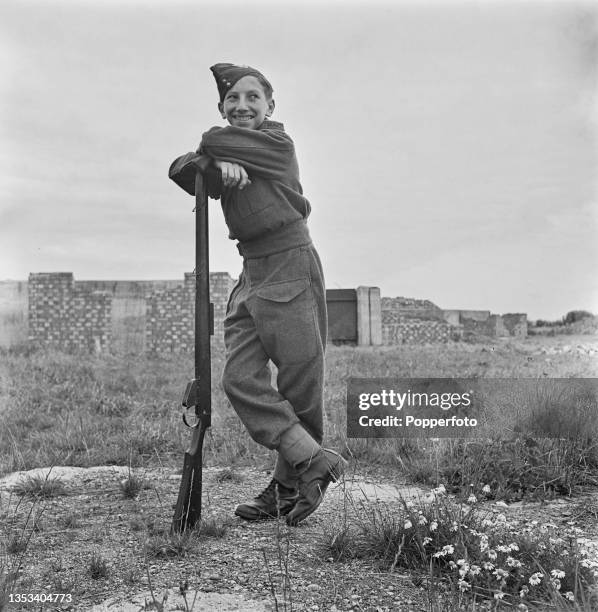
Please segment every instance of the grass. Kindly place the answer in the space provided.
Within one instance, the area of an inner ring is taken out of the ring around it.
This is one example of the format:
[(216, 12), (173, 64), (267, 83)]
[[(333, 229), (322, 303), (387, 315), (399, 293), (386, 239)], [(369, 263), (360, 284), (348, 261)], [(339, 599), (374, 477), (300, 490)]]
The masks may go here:
[(182, 558), (193, 550), (197, 543), (197, 532), (185, 532), (181, 534), (171, 533), (154, 535), (147, 540), (144, 547), (144, 552), (147, 557), (160, 558)]
[[(188, 433), (179, 419), (180, 402), (187, 380), (192, 377), (193, 362), (192, 355), (140, 356), (131, 362), (112, 356), (71, 355), (55, 352), (38, 351), (26, 355), (5, 350), (2, 357), (7, 374), (7, 388), (3, 398), (3, 425), (0, 435), (0, 474), (50, 465), (92, 466), (97, 465), (128, 465), (132, 467), (159, 465), (177, 466), (188, 440)], [(455, 343), (438, 346), (405, 346), (357, 349), (350, 347), (330, 347), (327, 353), (325, 402), (327, 438), (330, 444), (344, 450), (357, 459), (379, 464), (400, 466), (421, 451), (421, 443), (399, 440), (351, 440), (346, 437), (345, 404), (346, 382), (349, 377), (391, 377), (399, 374), (405, 377), (535, 377), (552, 376), (569, 377), (596, 376), (590, 361), (571, 360), (567, 355), (555, 355), (549, 364), (539, 356), (532, 358), (517, 345), (499, 344), (489, 347)], [(213, 425), (206, 436), (205, 457), (207, 465), (259, 465), (272, 460), (271, 454), (251, 440), (225, 398), (219, 383), (223, 365), (222, 350), (214, 349), (213, 354)]]
[(46, 475), (36, 474), (27, 476), (18, 482), (13, 487), (13, 492), (18, 495), (36, 497), (49, 498), (64, 495), (66, 491), (65, 486), (61, 479), (57, 477), (50, 477), (50, 472)]
[(97, 552), (94, 552), (91, 557), (89, 561), (88, 570), (89, 575), (93, 580), (97, 580), (109, 577), (110, 572), (110, 568), (107, 560), (101, 556), (101, 554)]
[[(374, 559), (388, 572), (403, 566), (424, 577), (432, 610), (482, 609), (483, 602), (519, 604), (524, 582), (541, 605), (559, 609), (570, 604), (561, 594), (571, 591), (579, 610), (593, 604), (589, 545), (573, 532), (562, 542), (552, 528), (526, 530), (525, 525), (511, 525), (485, 514), (467, 500), (473, 492), (479, 500), (550, 499), (598, 482), (598, 454), (592, 436), (555, 437), (554, 425), (564, 406), (552, 396), (538, 404), (554, 417), (544, 421), (536, 415), (537, 435), (506, 440), (456, 440), (350, 439), (346, 438), (346, 384), (348, 377), (494, 377), (498, 378), (593, 377), (597, 375), (590, 359), (576, 360), (569, 355), (551, 355), (550, 362), (519, 344), (499, 343), (487, 346), (460, 344), (376, 348), (330, 347), (326, 362), (325, 423), (328, 444), (352, 458), (354, 465), (390, 468), (412, 480), (437, 487), (442, 482), (455, 499), (440, 496), (413, 508), (402, 502), (392, 509), (381, 506), (356, 508), (322, 534), (323, 555), (338, 562), (361, 558)], [(5, 351), (1, 356), (6, 373), (0, 398), (3, 421), (0, 436), (0, 474), (50, 465), (129, 465), (129, 475), (120, 485), (121, 495), (136, 502), (144, 483), (132, 473), (134, 468), (160, 466), (179, 468), (190, 435), (179, 419), (180, 401), (187, 380), (192, 377), (193, 360), (191, 355), (140, 356), (130, 362), (114, 356), (71, 355), (40, 351), (25, 353)], [(214, 478), (221, 483), (242, 481), (237, 466), (273, 466), (274, 456), (251, 440), (222, 393), (219, 382), (224, 358), (217, 349), (213, 354), (213, 425), (205, 439), (205, 464), (223, 466)], [(131, 519), (131, 530), (148, 531), (144, 552), (149, 558), (182, 558), (193, 550), (198, 536), (224, 537), (227, 521), (206, 518), (193, 535), (172, 536), (139, 517)], [(0, 551), (0, 599), (13, 587), (37, 520), (34, 512), (25, 527), (11, 536)], [(285, 608), (290, 598), (288, 541), (278, 534), (278, 561), (265, 560), (271, 581), (280, 579), (274, 602)], [(26, 504), (66, 493), (63, 483), (49, 476), (23, 479), (15, 488)], [(107, 560), (97, 553), (89, 561), (89, 575), (104, 579), (111, 571)], [(486, 550), (495, 550), (501, 567), (509, 576), (496, 576), (484, 567)], [(570, 427), (569, 433), (583, 431), (583, 412), (575, 419), (569, 418), (557, 425)], [(73, 515), (64, 519), (65, 529), (78, 527), (80, 518)], [(587, 506), (585, 515), (596, 516), (595, 506)], [(533, 574), (542, 575), (538, 584), (528, 582)], [(565, 578), (554, 578), (552, 570), (565, 572)], [(513, 543), (519, 551), (500, 552)], [(439, 527), (431, 533), (429, 527), (435, 519)], [(508, 555), (523, 566), (509, 565)]]
[[(509, 607), (528, 606), (521, 609), (570, 609), (593, 610), (598, 603), (598, 544), (580, 537), (580, 531), (571, 526), (565, 536), (555, 524), (509, 522), (505, 515), (479, 509), (479, 501), (488, 497), (490, 489), (472, 491), (465, 505), (447, 495), (446, 487), (441, 485), (425, 498), (414, 501), (398, 498), (394, 504), (368, 504), (351, 502), (351, 518), (339, 524), (325, 527), (320, 540), (324, 556), (330, 555), (335, 561), (347, 561), (357, 558), (374, 558), (388, 572), (402, 567), (425, 575), (431, 609), (492, 609), (502, 603)], [(450, 607), (442, 608), (449, 601)]]
[(140, 494), (141, 490), (145, 488), (146, 484), (144, 480), (132, 474), (129, 469), (128, 477), (124, 479), (119, 482), (119, 485), (124, 498), (127, 499), (134, 499)]
[(17, 591), (17, 585), (20, 580), (20, 575), (23, 569), (28, 548), (34, 535), (39, 529), (39, 520), (45, 509), (40, 506), (40, 496), (34, 496), (28, 509), (23, 510), (24, 520), (20, 526), (19, 510), (23, 502), (19, 500), (16, 505), (12, 516), (0, 516), (6, 527), (7, 537), (0, 539), (0, 612), (8, 608), (10, 594)]

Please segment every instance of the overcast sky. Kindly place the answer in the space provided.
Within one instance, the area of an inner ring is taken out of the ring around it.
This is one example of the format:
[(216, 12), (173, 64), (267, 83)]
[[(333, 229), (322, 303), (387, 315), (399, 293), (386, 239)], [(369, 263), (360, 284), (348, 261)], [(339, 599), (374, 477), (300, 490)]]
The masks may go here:
[[(323, 260), (328, 288), (379, 285), (382, 295), (427, 298), (443, 308), (488, 309), (496, 313), (525, 312), (532, 318), (557, 318), (576, 308), (598, 311), (598, 96), (598, 5), (594, 2), (369, 2), (283, 3), (53, 1), (3, 0), (0, 6), (0, 279), (26, 279), (30, 272), (72, 271), (77, 279), (182, 279), (194, 262), (193, 200), (166, 177), (172, 159), (198, 146), (203, 130), (223, 123), (217, 111), (217, 91), (209, 66), (223, 60), (259, 67), (274, 85), (275, 119), (282, 121), (296, 144), (304, 191), (312, 205), (311, 232)], [(227, 234), (218, 202), (211, 203), (211, 269), (238, 275), (242, 261)]]

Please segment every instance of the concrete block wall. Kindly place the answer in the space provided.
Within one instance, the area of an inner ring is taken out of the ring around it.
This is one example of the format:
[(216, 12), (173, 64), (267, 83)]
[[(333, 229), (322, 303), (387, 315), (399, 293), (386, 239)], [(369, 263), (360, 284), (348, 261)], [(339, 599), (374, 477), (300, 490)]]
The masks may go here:
[(6, 348), (26, 343), (28, 339), (28, 281), (0, 281), (0, 347)]
[[(146, 332), (146, 349), (157, 353), (172, 352), (178, 353), (192, 351), (194, 346), (195, 312), (195, 273), (185, 273), (184, 282), (182, 286), (153, 293), (147, 297)], [(223, 334), (223, 325), (229, 293), (234, 285), (234, 281), (227, 272), (210, 273), (210, 298), (214, 308), (214, 339), (221, 339)]]
[(467, 310), (445, 309), (442, 312), (445, 320), (452, 325), (459, 326), (464, 318), (472, 319), (478, 321), (487, 321), (491, 314), (489, 310)]
[(36, 273), (29, 276), (28, 287), (28, 298), (29, 340), (45, 346), (65, 350), (80, 350), (92, 352), (100, 352), (108, 348), (111, 336), (111, 297), (107, 292), (95, 291), (89, 292), (75, 286), (73, 273)]
[[(42, 345), (69, 350), (106, 351), (137, 354), (147, 350), (159, 352), (184, 352), (193, 350), (194, 336), (194, 303), (195, 277), (191, 272), (182, 281), (75, 281), (72, 273), (41, 273), (30, 275), (29, 281), (0, 281), (0, 346), (10, 346), (28, 339)], [(490, 311), (442, 310), (430, 301), (403, 297), (381, 298), (378, 287), (358, 287), (357, 292), (357, 344), (366, 345), (445, 342), (474, 335), (526, 337), (527, 333), (527, 319), (525, 314), (491, 315)], [(214, 305), (214, 341), (221, 341), (223, 332), (222, 326), (229, 294), (236, 282), (225, 272), (210, 273), (211, 299)]]
[(147, 297), (146, 324), (146, 350), (161, 353), (177, 353), (193, 351), (194, 341), (194, 293), (189, 284), (185, 283), (185, 285), (168, 290), (156, 292)]
[(356, 291), (357, 295), (357, 345), (362, 346), (376, 346), (382, 344), (382, 329), (380, 289), (376, 287), (359, 286)]
[[(68, 351), (139, 353), (149, 350), (161, 352), (175, 352), (192, 351), (194, 343), (194, 312), (195, 276), (190, 272), (182, 281), (75, 281), (72, 273), (32, 273), (27, 284), (27, 337), (22, 339), (44, 346)], [(229, 293), (235, 281), (226, 273), (212, 273), (210, 277), (211, 299), (214, 304), (215, 338), (222, 338), (222, 325)]]
[(421, 300), (412, 298), (400, 297), (388, 298), (390, 297), (381, 297), (381, 309), (385, 316), (386, 322), (398, 322), (399, 319), (403, 320), (408, 319), (418, 319), (443, 321), (444, 317), (443, 310), (429, 300)]

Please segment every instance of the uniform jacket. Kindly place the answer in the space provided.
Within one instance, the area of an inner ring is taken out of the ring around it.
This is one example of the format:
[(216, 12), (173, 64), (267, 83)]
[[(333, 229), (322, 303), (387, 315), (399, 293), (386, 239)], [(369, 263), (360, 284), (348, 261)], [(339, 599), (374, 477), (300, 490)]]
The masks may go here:
[[(265, 120), (257, 131), (233, 126), (212, 128), (204, 134), (198, 151), (178, 157), (170, 167), (169, 177), (190, 194), (194, 194), (194, 179), (197, 168), (202, 170), (208, 181), (208, 192), (211, 198), (220, 198), (225, 220), (229, 229), (229, 238), (241, 241), (251, 241), (266, 234), (307, 218), (311, 210), (309, 202), (303, 195), (293, 141), (285, 131), (282, 123)], [(214, 158), (243, 165), (252, 182), (242, 190), (222, 187), (220, 174), (210, 162)]]

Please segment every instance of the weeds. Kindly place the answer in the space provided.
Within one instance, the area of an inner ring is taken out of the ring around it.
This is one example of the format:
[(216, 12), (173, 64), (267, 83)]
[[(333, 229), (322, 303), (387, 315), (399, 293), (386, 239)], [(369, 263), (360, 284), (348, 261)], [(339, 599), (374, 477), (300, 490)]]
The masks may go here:
[(459, 503), (446, 494), (446, 488), (441, 485), (428, 496), (415, 502), (399, 498), (396, 504), (357, 505), (353, 508), (355, 516), (351, 529), (339, 528), (332, 539), (328, 532), (324, 539), (326, 553), (344, 559), (363, 557), (376, 557), (390, 572), (399, 567), (426, 573), (434, 595), (440, 590), (449, 595), (456, 610), (466, 602), (485, 600), (502, 601), (511, 605), (552, 604), (598, 605), (598, 543), (579, 537), (580, 530), (571, 527), (566, 537), (562, 537), (557, 526), (536, 521), (524, 525), (506, 520), (505, 514), (493, 514), (479, 510), (479, 500), (491, 494), (490, 490), (471, 492), (467, 504)]
[(494, 498), (509, 501), (538, 498), (545, 499), (560, 495), (570, 495), (582, 486), (598, 484), (598, 472), (595, 463), (596, 446), (584, 446), (575, 440), (526, 438), (511, 440), (442, 440), (436, 446), (436, 450), (405, 464), (407, 473), (413, 481), (433, 485), (443, 481), (449, 490), (467, 496), (471, 485), (480, 488), (487, 484), (492, 488)]
[(94, 552), (89, 560), (88, 571), (89, 574), (92, 579), (97, 580), (108, 577), (110, 573), (109, 569), (109, 565), (106, 559), (104, 559), (98, 552)]
[(24, 524), (20, 528), (16, 523), (21, 500), (17, 503), (11, 520), (7, 525), (7, 531), (10, 535), (5, 545), (0, 539), (0, 611), (7, 607), (9, 594), (16, 592), (23, 568), (26, 553), (34, 533), (38, 530), (36, 527), (43, 512), (43, 507), (36, 512), (39, 497), (35, 497), (25, 517)]
[(145, 489), (145, 484), (144, 480), (138, 477), (134, 476), (129, 467), (129, 472), (127, 478), (123, 479), (119, 483), (120, 488), (123, 495), (126, 499), (135, 499), (139, 494), (144, 487)]
[(228, 467), (221, 470), (215, 475), (215, 479), (217, 483), (229, 482), (240, 483), (244, 480), (243, 476), (229, 467)]
[(227, 519), (223, 521), (216, 518), (209, 518), (207, 519), (202, 519), (197, 529), (198, 535), (215, 538), (222, 538), (226, 533), (229, 526), (234, 523), (232, 519)]
[(193, 549), (196, 543), (196, 534), (193, 532), (185, 532), (181, 534), (173, 533), (157, 535), (150, 537), (146, 542), (144, 546), (144, 552), (147, 557), (162, 558), (182, 558)]
[(17, 495), (26, 496), (50, 498), (66, 494), (65, 484), (57, 477), (50, 478), (50, 471), (45, 476), (41, 474), (30, 475), (18, 482), (13, 486), (13, 490)]

